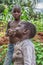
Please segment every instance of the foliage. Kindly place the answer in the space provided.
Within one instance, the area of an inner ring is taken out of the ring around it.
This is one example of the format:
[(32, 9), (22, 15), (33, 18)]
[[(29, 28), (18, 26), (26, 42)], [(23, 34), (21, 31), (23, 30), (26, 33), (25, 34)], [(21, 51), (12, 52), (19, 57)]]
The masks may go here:
[(3, 2), (4, 1), (0, 0), (0, 4), (3, 3)]
[(5, 7), (3, 4), (0, 4), (0, 13), (4, 11)]
[(12, 0), (0, 0), (0, 4), (3, 3), (8, 5), (12, 4)]
[[(43, 14), (40, 13), (36, 14), (38, 13), (34, 13), (33, 8), (33, 3), (29, 0), (24, 1), (26, 0), (0, 0), (0, 23), (2, 23), (3, 21), (4, 24), (0, 24), (0, 26), (3, 26), (5, 23), (6, 26), (9, 20), (14, 20), (14, 19), (11, 13), (12, 8), (16, 3), (20, 5), (21, 5), (22, 12), (21, 10), (22, 13), (21, 18), (21, 19), (27, 21), (31, 22), (36, 26), (37, 32), (42, 31), (43, 31)], [(35, 46), (36, 54), (36, 62), (37, 64), (35, 65), (43, 65), (43, 47), (42, 47), (40, 42), (35, 42), (33, 41)], [(6, 46), (7, 45), (2, 45), (4, 46), (0, 46), (1, 49), (3, 49), (0, 54), (0, 58), (2, 58), (4, 54), (5, 56), (6, 52), (8, 49)], [(0, 61), (0, 65), (2, 65), (4, 61), (4, 57), (1, 63)], [(3, 35), (1, 34), (0, 34), (1, 37)], [(3, 28), (7, 28), (5, 27), (7, 26), (3, 27)], [(34, 0), (34, 1), (35, 1), (36, 0)]]
[[(0, 61), (1, 61), (0, 64), (1, 65), (3, 64), (5, 55), (7, 51), (8, 50), (6, 45), (2, 45), (4, 46), (0, 46)], [(1, 60), (1, 59), (2, 59), (3, 60)]]
[(43, 22), (40, 20), (42, 19), (35, 21), (32, 20), (32, 22), (36, 27), (37, 32), (42, 32), (43, 30)]
[(37, 42), (33, 42), (35, 43), (34, 46), (35, 44), (36, 56), (36, 65), (43, 65), (43, 45), (40, 44), (43, 44), (43, 43)]

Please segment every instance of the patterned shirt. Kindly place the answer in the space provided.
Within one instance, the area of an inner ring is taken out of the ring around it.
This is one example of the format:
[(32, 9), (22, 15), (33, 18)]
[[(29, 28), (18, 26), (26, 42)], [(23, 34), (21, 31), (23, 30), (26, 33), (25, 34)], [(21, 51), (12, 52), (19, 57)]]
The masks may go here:
[(14, 50), (13, 57), (14, 65), (36, 65), (35, 55), (35, 51), (33, 43), (28, 39), (27, 39), (25, 40), (24, 40), (20, 42), (19, 42), (14, 46)]

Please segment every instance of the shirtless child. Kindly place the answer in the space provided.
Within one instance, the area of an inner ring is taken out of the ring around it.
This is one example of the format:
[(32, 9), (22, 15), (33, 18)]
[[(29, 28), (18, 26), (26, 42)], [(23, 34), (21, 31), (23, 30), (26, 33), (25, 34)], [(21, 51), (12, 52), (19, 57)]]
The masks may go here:
[[(20, 6), (17, 5), (14, 6), (12, 10), (12, 14), (15, 20), (13, 21), (8, 22), (7, 31), (6, 31), (6, 36), (9, 36), (9, 40), (10, 40), (9, 45), (8, 45), (8, 51), (4, 61), (5, 60), (3, 65), (11, 65), (12, 62), (13, 51), (14, 51), (14, 44), (15, 44), (14, 39), (12, 35), (13, 34), (13, 31), (20, 21), (21, 22), (20, 17), (21, 16), (21, 9)], [(13, 43), (14, 43), (14, 44)]]

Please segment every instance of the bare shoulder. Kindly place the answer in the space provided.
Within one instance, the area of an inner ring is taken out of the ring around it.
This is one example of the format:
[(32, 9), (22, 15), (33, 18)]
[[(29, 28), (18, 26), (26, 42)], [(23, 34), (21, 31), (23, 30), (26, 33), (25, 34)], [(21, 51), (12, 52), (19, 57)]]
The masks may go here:
[(12, 25), (14, 21), (8, 21), (8, 25), (11, 26), (12, 26)]

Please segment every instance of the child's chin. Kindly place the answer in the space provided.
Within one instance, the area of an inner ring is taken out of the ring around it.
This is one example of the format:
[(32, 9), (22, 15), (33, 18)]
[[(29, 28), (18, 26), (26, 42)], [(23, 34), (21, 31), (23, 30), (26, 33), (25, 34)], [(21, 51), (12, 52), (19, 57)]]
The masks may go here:
[(15, 36), (16, 38), (21, 39), (22, 38), (22, 34), (20, 33), (16, 33)]

